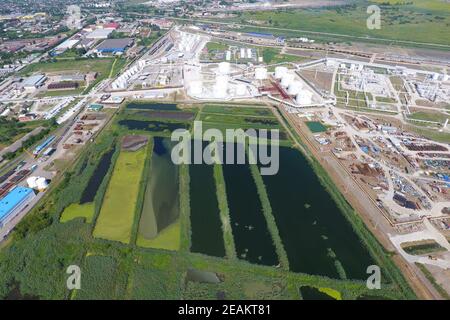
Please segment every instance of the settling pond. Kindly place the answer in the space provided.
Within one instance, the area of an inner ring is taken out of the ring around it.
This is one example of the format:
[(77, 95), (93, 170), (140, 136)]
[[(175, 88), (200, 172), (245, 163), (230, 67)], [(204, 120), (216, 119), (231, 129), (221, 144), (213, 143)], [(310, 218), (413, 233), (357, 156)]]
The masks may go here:
[(287, 253), (291, 271), (328, 276), (334, 278), (339, 278), (337, 264), (341, 265), (345, 271), (347, 278), (358, 279), (367, 279), (366, 268), (374, 263), (373, 259), (331, 197), (320, 183), (315, 173), (307, 161), (299, 151), (293, 148), (281, 147), (279, 171), (276, 175), (268, 176), (262, 176), (267, 190), (276, 223), (285, 249)]
[(225, 250), (221, 223), (217, 197), (216, 192), (216, 187), (213, 172), (213, 166), (204, 164), (193, 164), (189, 166), (190, 180), (190, 208), (191, 230), (191, 251), (219, 257), (225, 257)]
[(159, 232), (177, 220), (179, 216), (179, 167), (172, 162), (171, 157), (171, 152), (172, 144), (169, 139), (154, 137), (153, 153), (151, 160), (151, 166), (145, 192), (140, 224), (139, 225), (139, 233), (146, 239), (152, 239), (156, 237)]
[(81, 196), (80, 204), (88, 203), (93, 201), (98, 190), (111, 165), (111, 161), (116, 148), (112, 148), (111, 150), (103, 154), (95, 170)]
[[(271, 266), (279, 263), (273, 242), (266, 223), (258, 193), (248, 164), (237, 165), (225, 164), (222, 166), (225, 180), (229, 210), (230, 218), (235, 244), (237, 256), (250, 262), (262, 264)], [(226, 160), (226, 152), (227, 148), (224, 148), (224, 157)]]

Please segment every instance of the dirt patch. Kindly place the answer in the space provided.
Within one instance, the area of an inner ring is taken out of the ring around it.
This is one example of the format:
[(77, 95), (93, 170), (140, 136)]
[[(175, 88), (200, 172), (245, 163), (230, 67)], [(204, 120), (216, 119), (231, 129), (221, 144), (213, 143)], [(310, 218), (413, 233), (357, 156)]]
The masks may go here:
[(148, 142), (148, 138), (147, 136), (139, 135), (128, 135), (123, 137), (122, 144), (122, 150), (127, 151), (136, 151), (140, 149), (145, 146)]

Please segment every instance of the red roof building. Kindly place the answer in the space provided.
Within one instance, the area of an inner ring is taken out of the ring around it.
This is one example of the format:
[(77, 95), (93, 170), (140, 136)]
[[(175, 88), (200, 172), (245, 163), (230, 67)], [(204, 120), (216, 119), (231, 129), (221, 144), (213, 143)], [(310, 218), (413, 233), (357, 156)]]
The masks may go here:
[(110, 23), (105, 23), (103, 26), (104, 29), (117, 29), (121, 26), (117, 23), (115, 22), (108, 22)]

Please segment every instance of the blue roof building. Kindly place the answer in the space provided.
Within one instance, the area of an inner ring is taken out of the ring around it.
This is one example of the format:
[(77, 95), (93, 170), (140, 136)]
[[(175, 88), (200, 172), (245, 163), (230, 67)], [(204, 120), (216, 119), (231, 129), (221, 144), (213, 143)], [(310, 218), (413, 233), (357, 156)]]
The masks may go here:
[(5, 197), (0, 200), (0, 228), (6, 223), (8, 219), (13, 217), (15, 212), (19, 209), (23, 207), (23, 205), (33, 198), (35, 195), (33, 189), (19, 186), (17, 186), (6, 195)]
[(96, 47), (96, 50), (101, 53), (114, 53), (121, 52), (121, 53), (125, 52), (127, 48), (131, 46), (133, 43), (133, 39), (129, 38), (125, 38), (121, 39), (110, 39), (104, 40), (101, 44)]

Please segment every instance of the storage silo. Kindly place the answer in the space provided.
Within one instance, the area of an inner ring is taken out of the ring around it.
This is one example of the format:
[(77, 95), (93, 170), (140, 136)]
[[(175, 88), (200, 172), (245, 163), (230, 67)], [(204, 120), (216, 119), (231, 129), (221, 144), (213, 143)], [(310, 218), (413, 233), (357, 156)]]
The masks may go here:
[(219, 74), (224, 75), (225, 75), (229, 74), (230, 70), (230, 63), (228, 62), (220, 62), (218, 66)]
[(213, 87), (213, 94), (215, 98), (224, 98), (227, 96), (228, 82), (229, 81), (228, 76), (224, 75), (218, 75), (216, 79), (216, 81)]
[(244, 48), (240, 48), (240, 58), (243, 59), (245, 58), (245, 49)]
[(281, 85), (286, 88), (289, 86), (294, 79), (295, 78), (293, 74), (289, 73), (285, 73), (282, 78), (281, 81)]
[(310, 91), (303, 89), (297, 94), (296, 99), (297, 104), (304, 105), (308, 105), (312, 104), (312, 94)]
[(288, 69), (285, 67), (281, 66), (277, 66), (275, 69), (275, 77), (276, 79), (280, 79), (284, 76), (283, 75), (287, 73)]
[(263, 80), (267, 78), (267, 69), (263, 67), (257, 67), (255, 70), (255, 79), (259, 80)]
[(29, 187), (30, 188), (35, 189), (37, 186), (37, 182), (36, 182), (38, 178), (39, 177), (32, 176), (30, 177), (26, 180), (27, 184)]
[(236, 95), (240, 96), (244, 96), (247, 92), (247, 89), (245, 84), (241, 83), (239, 83), (236, 87)]
[(298, 81), (293, 81), (289, 84), (287, 92), (290, 95), (294, 96), (298, 94), (302, 88), (302, 83)]
[(192, 81), (189, 85), (188, 91), (189, 95), (194, 96), (196, 96), (201, 95), (202, 91), (202, 86), (203, 88), (202, 81), (198, 80), (194, 80), (196, 81)]
[(39, 177), (36, 181), (36, 186), (39, 191), (43, 191), (47, 189), (48, 187), (48, 183), (47, 179), (43, 177)]

